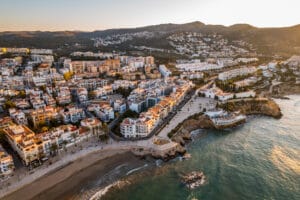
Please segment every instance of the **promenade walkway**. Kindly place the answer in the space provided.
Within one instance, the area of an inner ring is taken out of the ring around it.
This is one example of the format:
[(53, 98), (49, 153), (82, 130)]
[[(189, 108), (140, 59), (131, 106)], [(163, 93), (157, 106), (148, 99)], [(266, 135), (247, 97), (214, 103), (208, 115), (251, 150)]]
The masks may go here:
[(172, 131), (178, 124), (182, 122), (189, 117), (203, 111), (204, 109), (207, 110), (213, 109), (215, 108), (217, 103), (215, 100), (208, 98), (198, 97), (196, 91), (196, 94), (183, 106), (181, 110), (177, 111), (177, 113), (167, 125), (163, 128), (159, 134), (160, 137), (164, 138), (168, 138), (168, 133)]

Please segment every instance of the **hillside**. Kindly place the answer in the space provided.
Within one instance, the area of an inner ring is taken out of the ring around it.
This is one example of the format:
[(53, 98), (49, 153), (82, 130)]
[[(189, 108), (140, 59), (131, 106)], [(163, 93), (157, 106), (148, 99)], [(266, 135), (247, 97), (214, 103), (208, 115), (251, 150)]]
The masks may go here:
[[(166, 40), (169, 35), (184, 32), (193, 32), (205, 34), (217, 34), (222, 36), (229, 41), (241, 40), (249, 43), (253, 45), (257, 52), (270, 55), (278, 54), (284, 56), (300, 53), (300, 25), (291, 27), (277, 28), (259, 28), (246, 24), (238, 24), (226, 27), (221, 25), (206, 25), (200, 22), (191, 22), (193, 23), (181, 24), (165, 24), (127, 29), (111, 29), (102, 31), (86, 32), (74, 32), (70, 31), (58, 32), (42, 32), (38, 31), (34, 32), (0, 32), (0, 46), (11, 47), (27, 47), (46, 48), (72, 50), (80, 49), (101, 50), (109, 50), (119, 48), (122, 50), (131, 50), (131, 45), (143, 45), (148, 47), (169, 49), (173, 50)], [(93, 42), (91, 39), (118, 35), (120, 36), (126, 34), (137, 34), (138, 36), (132, 38), (124, 43), (116, 45), (110, 45), (93, 49)], [(139, 34), (146, 33), (151, 35), (151, 37), (139, 36)]]

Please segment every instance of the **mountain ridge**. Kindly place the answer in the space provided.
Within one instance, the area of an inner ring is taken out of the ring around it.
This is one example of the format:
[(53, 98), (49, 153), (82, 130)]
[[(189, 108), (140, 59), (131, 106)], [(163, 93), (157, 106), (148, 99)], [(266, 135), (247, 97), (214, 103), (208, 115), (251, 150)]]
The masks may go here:
[[(117, 49), (121, 46), (115, 45), (108, 49), (94, 48), (92, 38), (103, 37), (121, 34), (127, 34), (143, 32), (152, 32), (155, 38), (143, 38), (142, 43), (155, 48), (161, 47), (160, 43), (167, 44), (166, 38), (174, 33), (187, 32), (196, 32), (206, 34), (216, 34), (221, 35), (229, 41), (242, 40), (251, 44), (257, 49), (259, 53), (286, 54), (300, 54), (300, 24), (287, 27), (267, 27), (261, 28), (246, 24), (236, 24), (229, 26), (209, 24), (205, 24), (199, 21), (189, 22), (191, 23), (180, 24), (170, 23), (131, 28), (125, 28), (89, 31), (53, 31), (18, 31), (16, 32), (12, 31), (0, 32), (0, 46), (9, 47), (50, 48), (54, 49), (61, 48), (68, 46), (70, 51), (73, 49), (69, 46), (80, 44), (87, 49), (77, 49), (80, 50), (106, 50)], [(123, 44), (122, 45), (123, 49), (135, 44), (138, 40), (141, 45), (141, 39), (134, 39)]]
[(101, 30), (88, 31), (80, 30), (73, 30), (53, 31), (43, 31), (39, 30), (33, 31), (0, 31), (0, 35), (4, 34), (21, 33), (90, 33), (97, 32), (114, 31), (129, 30), (150, 29), (156, 29), (164, 27), (166, 28), (169, 27), (192, 26), (196, 26), (201, 27), (205, 26), (218, 27), (228, 28), (245, 27), (253, 28), (258, 29), (275, 29), (296, 28), (300, 28), (300, 24), (296, 24), (291, 26), (275, 27), (257, 27), (250, 24), (244, 23), (238, 23), (231, 25), (225, 26), (227, 25), (215, 24), (207, 24), (203, 23), (200, 21), (192, 21), (194, 22), (182, 23), (167, 23), (151, 25), (137, 27), (131, 28), (113, 28)]

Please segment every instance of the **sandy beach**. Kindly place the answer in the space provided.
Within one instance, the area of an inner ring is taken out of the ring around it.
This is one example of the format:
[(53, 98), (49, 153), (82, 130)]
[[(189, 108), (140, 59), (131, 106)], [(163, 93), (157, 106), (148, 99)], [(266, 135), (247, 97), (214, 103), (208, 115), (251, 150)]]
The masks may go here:
[(137, 164), (141, 161), (130, 152), (125, 152), (118, 150), (105, 150), (100, 152), (94, 152), (84, 157), (74, 161), (65, 166), (50, 173), (25, 186), (14, 192), (3, 197), (2, 199), (8, 200), (12, 200), (23, 199), (21, 200), (37, 199), (41, 200), (45, 199), (49, 200), (54, 199), (73, 199), (74, 192), (81, 184), (85, 184), (88, 180), (96, 174), (100, 177), (114, 168), (125, 163), (133, 163)]

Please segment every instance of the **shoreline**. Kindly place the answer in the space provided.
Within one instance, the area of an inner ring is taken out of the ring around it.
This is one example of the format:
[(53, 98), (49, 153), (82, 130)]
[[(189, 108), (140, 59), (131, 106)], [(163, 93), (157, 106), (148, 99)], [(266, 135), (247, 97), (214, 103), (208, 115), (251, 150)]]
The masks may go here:
[(114, 179), (120, 180), (124, 176), (121, 172), (120, 174), (114, 171), (119, 171), (120, 168), (127, 168), (131, 169), (142, 165), (143, 161), (138, 158), (133, 154), (129, 152), (125, 152), (123, 153), (119, 153), (114, 155), (97, 161), (89, 166), (74, 173), (67, 178), (35, 196), (32, 200), (39, 200), (72, 199), (90, 199), (94, 195), (95, 189), (90, 188), (97, 188), (97, 190), (113, 183)]
[[(53, 164), (57, 166), (51, 166), (51, 169), (44, 169), (45, 173), (35, 174), (39, 176), (30, 181), (30, 177), (25, 177), (29, 180), (21, 180), (19, 184), (13, 186), (5, 191), (2, 190), (0, 199), (4, 199), (8, 200), (13, 199), (34, 199), (56, 199), (56, 195), (67, 193), (69, 189), (65, 189), (68, 187), (60, 186), (60, 189), (56, 186), (62, 184), (66, 186), (72, 185), (77, 186), (75, 181), (70, 181), (69, 179), (80, 174), (83, 176), (75, 179), (79, 181), (86, 180), (87, 176), (98, 169), (93, 167), (101, 162), (109, 164), (115, 160), (125, 162), (128, 160), (122, 158), (129, 157), (133, 160), (142, 162), (138, 157), (131, 152), (129, 148), (122, 148), (123, 145), (117, 144), (117, 148), (106, 148), (94, 147), (70, 156)], [(184, 147), (186, 143), (190, 138), (190, 133), (194, 128), (198, 129), (205, 128), (211, 128), (211, 122), (199, 115), (196, 119), (188, 119), (194, 123), (188, 123), (188, 126), (180, 130), (181, 134), (176, 133), (177, 139), (173, 137), (172, 140)], [(106, 167), (103, 167), (100, 163), (99, 167), (102, 174), (110, 170)], [(185, 119), (182, 125), (187, 125), (187, 121)], [(203, 122), (199, 124), (199, 120)], [(88, 171), (92, 168), (91, 172)], [(61, 188), (64, 188), (64, 192)], [(54, 190), (56, 192), (50, 192)]]
[[(280, 119), (282, 117), (282, 113), (280, 108), (278, 104), (274, 100), (270, 99), (250, 99), (246, 101), (244, 100), (235, 100), (229, 101), (219, 107), (225, 110), (231, 112), (235, 112), (239, 111), (247, 116), (252, 115), (261, 115), (271, 117), (276, 119)], [(196, 115), (183, 121), (170, 136), (171, 140), (178, 143), (184, 148), (185, 144), (191, 140), (191, 132), (200, 129), (215, 129), (220, 130), (228, 128), (233, 128), (238, 126), (244, 123), (247, 123), (245, 119), (241, 122), (234, 123), (219, 128), (213, 123), (211, 119), (203, 114), (201, 115)]]
[[(101, 172), (104, 173), (110, 170), (105, 165), (111, 166), (115, 163), (116, 164), (126, 161), (126, 158), (131, 157), (130, 161), (134, 155), (128, 151), (116, 150), (99, 150), (90, 153), (83, 157), (76, 159), (58, 167), (46, 173), (33, 181), (13, 190), (7, 192), (6, 194), (2, 195), (0, 199), (10, 200), (21, 199), (25, 200), (34, 199), (51, 199), (48, 192), (54, 187), (63, 183), (67, 180), (76, 175), (81, 173), (82, 177), (76, 179), (80, 180), (78, 182), (74, 181), (70, 183), (77, 183), (81, 181), (86, 177), (81, 172), (88, 172), (85, 170), (99, 163), (103, 163)], [(37, 196), (40, 194), (48, 194), (47, 197), (43, 197)], [(53, 193), (52, 195), (50, 195), (54, 197), (52, 199), (56, 199)], [(65, 189), (67, 187), (60, 187)], [(64, 193), (61, 190), (60, 193)]]

